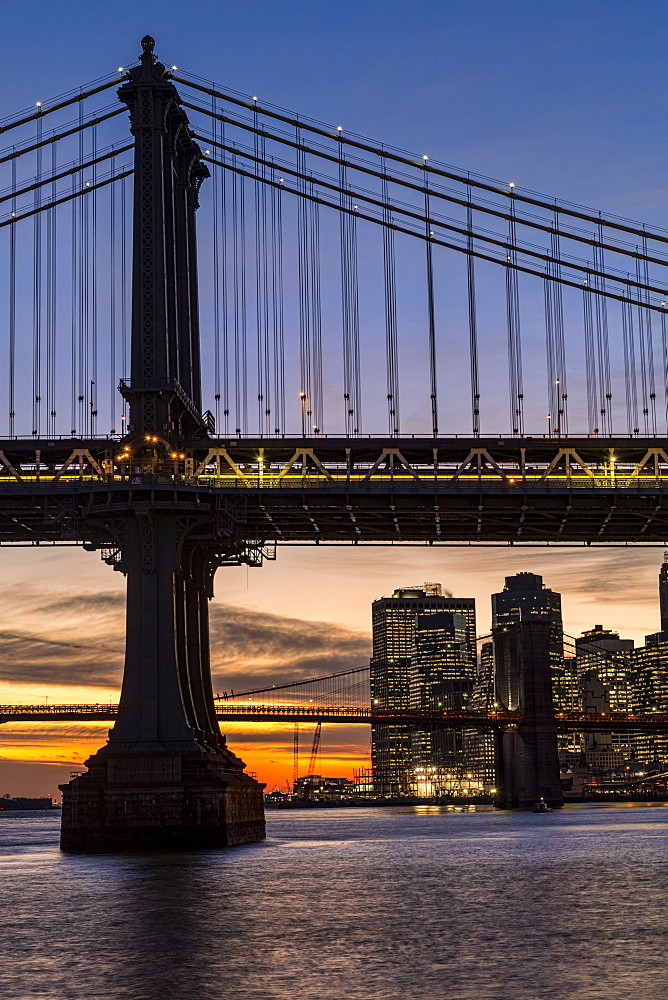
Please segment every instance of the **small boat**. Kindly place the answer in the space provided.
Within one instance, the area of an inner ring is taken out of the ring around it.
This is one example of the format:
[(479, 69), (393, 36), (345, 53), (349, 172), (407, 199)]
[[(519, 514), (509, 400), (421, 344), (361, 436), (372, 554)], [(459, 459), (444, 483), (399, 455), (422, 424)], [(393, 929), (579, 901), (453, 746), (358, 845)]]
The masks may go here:
[(554, 810), (545, 802), (544, 798), (541, 798), (538, 802), (534, 803), (532, 811), (535, 813), (550, 813)]

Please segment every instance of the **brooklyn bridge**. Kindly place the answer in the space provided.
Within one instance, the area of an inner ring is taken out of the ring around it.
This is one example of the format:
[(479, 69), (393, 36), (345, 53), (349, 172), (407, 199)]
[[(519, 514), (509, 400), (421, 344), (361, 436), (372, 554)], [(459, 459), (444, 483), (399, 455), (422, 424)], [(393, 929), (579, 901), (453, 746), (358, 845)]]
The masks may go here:
[[(216, 570), (229, 565), (260, 565), (284, 545), (635, 545), (664, 543), (668, 535), (668, 342), (666, 322), (666, 232), (437, 162), (245, 96), (158, 61), (148, 35), (137, 63), (2, 121), (0, 249), (6, 264), (0, 350), (4, 402), (0, 420), (0, 544), (7, 546), (82, 545), (127, 578), (126, 655), (119, 708), (61, 706), (39, 716), (114, 718), (108, 744), (87, 761), (87, 771), (64, 786), (62, 848), (82, 851), (238, 844), (263, 837), (262, 788), (225, 744), (217, 717), (261, 717), (258, 707), (215, 705), (210, 677), (208, 611)], [(515, 754), (536, 790), (554, 787), (557, 728), (610, 728), (609, 719), (554, 716), (540, 637), (522, 631), (499, 642), (521, 678), (519, 699), (499, 685), (499, 711), (411, 721), (505, 732), (506, 764)], [(663, 728), (662, 716), (614, 719), (616, 731)], [(339, 720), (400, 723), (361, 706)], [(5, 705), (3, 719), (30, 711)], [(265, 705), (267, 720), (281, 713)]]

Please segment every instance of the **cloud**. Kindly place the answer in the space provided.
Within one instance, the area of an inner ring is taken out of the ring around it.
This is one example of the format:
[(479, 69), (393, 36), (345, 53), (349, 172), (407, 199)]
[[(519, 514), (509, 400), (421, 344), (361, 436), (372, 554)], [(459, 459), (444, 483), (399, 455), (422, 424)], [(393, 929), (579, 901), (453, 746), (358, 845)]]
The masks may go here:
[(234, 606), (215, 603), (211, 607), (211, 648), (214, 685), (220, 688), (241, 690), (245, 687), (260, 687), (263, 683), (272, 684), (340, 671), (364, 665), (370, 654), (370, 639), (368, 634), (340, 625), (319, 621), (307, 621)]
[(34, 609), (38, 612), (46, 614), (65, 612), (80, 615), (84, 613), (109, 614), (118, 615), (125, 607), (126, 599), (123, 593), (113, 592), (102, 592), (72, 596), (65, 596)]
[[(215, 602), (210, 606), (212, 665), (215, 685), (220, 689), (234, 688), (238, 690), (334, 672), (362, 665), (369, 658), (370, 644), (367, 634), (340, 625), (302, 620)], [(0, 681), (16, 683), (105, 688), (120, 686), (123, 666), (124, 597), (116, 593), (100, 592), (77, 599), (75, 611), (68, 597), (60, 597), (39, 607), (39, 615), (30, 619), (30, 627), (0, 629), (3, 656), (0, 660)], [(33, 601), (23, 594), (21, 599), (35, 606)], [(63, 622), (63, 611), (71, 612)]]
[(4, 654), (0, 662), (0, 681), (83, 687), (116, 687), (120, 685), (122, 670), (122, 641), (119, 636), (119, 647), (96, 645), (85, 640), (73, 641), (52, 639), (22, 630), (11, 631), (3, 630), (0, 634)]

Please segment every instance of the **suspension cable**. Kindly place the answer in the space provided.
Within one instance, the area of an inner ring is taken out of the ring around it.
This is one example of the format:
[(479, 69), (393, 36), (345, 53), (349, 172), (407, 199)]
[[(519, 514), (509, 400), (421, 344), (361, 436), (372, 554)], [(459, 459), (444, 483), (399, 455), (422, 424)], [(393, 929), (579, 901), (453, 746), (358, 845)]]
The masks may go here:
[(56, 143), (64, 139), (77, 134), (82, 129), (87, 129), (117, 116), (126, 112), (127, 108), (115, 108), (115, 109), (103, 115), (99, 115), (82, 124), (77, 124), (70, 129), (58, 132), (40, 142), (17, 148), (15, 146), (11, 147), (11, 152), (0, 156), (0, 164), (16, 159), (24, 155), (35, 151), (39, 146), (43, 147), (47, 145)]
[[(437, 216), (427, 217), (399, 203), (387, 204), (369, 193), (349, 188), (344, 192), (357, 202), (364, 202), (384, 211), (389, 208), (394, 215), (398, 214), (417, 221), (421, 225), (426, 222), (429, 228), (437, 227), (464, 237), (467, 243), (454, 248), (465, 253), (470, 234), (468, 228), (456, 224), (451, 220)], [(556, 266), (562, 265), (576, 271), (627, 284), (628, 274), (599, 271), (588, 261), (580, 261), (573, 258), (566, 259), (528, 245), (516, 246), (519, 253)], [(275, 171), (279, 169), (274, 162), (259, 156), (233, 144), (224, 145), (195, 133), (194, 137), (237, 155), (253, 163), (260, 163)], [(341, 185), (333, 181), (302, 172), (285, 164), (281, 164), (280, 171), (299, 180), (304, 180), (341, 195)], [(499, 236), (479, 229), (474, 234), (479, 241), (504, 250), (508, 242)], [(626, 251), (595, 240), (583, 240), (586, 244), (638, 258), (637, 247), (632, 251)], [(632, 284), (659, 295), (665, 295), (665, 288), (639, 281)], [(414, 188), (424, 196), (428, 189), (430, 198), (440, 196), (439, 191), (415, 184)], [(519, 222), (523, 225), (529, 224), (525, 220), (504, 212), (500, 217), (512, 224)], [(485, 211), (477, 202), (457, 201), (468, 210)], [(668, 261), (648, 256), (647, 261), (668, 267)], [(554, 227), (545, 225), (541, 228), (553, 238), (555, 232)], [(300, 147), (304, 154), (309, 151), (308, 147), (293, 143), (298, 152)], [(382, 180), (382, 171), (373, 171)], [(264, 183), (273, 183), (268, 178), (263, 176)], [(567, 239), (575, 238), (566, 232)], [(208, 161), (221, 165), (218, 160)]]
[[(338, 132), (320, 128), (301, 118), (284, 115), (260, 106), (255, 102), (244, 101), (227, 93), (200, 85), (180, 76), (168, 74), (174, 81), (245, 109), (282, 122), (293, 128), (298, 124), (301, 129), (331, 140), (338, 139)], [(437, 167), (431, 162), (429, 168), (430, 173), (507, 198), (513, 204), (520, 202), (551, 211), (555, 208), (555, 202), (520, 193), (514, 188), (509, 190), (462, 173)], [(559, 203), (559, 210), (561, 214), (599, 225), (600, 220), (605, 227), (642, 237), (646, 235), (650, 239), (668, 243), (668, 236), (627, 225), (621, 221), (608, 218), (602, 219), (600, 215), (577, 207)], [(381, 160), (385, 158), (413, 168), (422, 166), (421, 162), (407, 155), (392, 152), (385, 147), (364, 143), (346, 136), (341, 140), (351, 147), (373, 154)], [(199, 111), (206, 109), (183, 101), (183, 106)], [(398, 178), (395, 183), (402, 183)]]
[(75, 96), (62, 100), (49, 106), (39, 102), (37, 110), (21, 118), (0, 126), (0, 134), (41, 119), (50, 114), (77, 103), (115, 86), (125, 77), (116, 76), (112, 80), (85, 91), (77, 91)]
[[(374, 223), (412, 237), (424, 240), (424, 229), (414, 230), (400, 225), (393, 220), (389, 221), (360, 211), (359, 207), (348, 209), (308, 191), (303, 192), (282, 184), (282, 189), (300, 197), (339, 211), (354, 211), (358, 219)], [(542, 279), (545, 273), (519, 262), (518, 258), (508, 260), (507, 252), (503, 258), (495, 257), (475, 247), (470, 253), (478, 259), (482, 260)], [(637, 304), (637, 298), (630, 298), (607, 288), (603, 291), (597, 288), (591, 287), (592, 294), (603, 294), (609, 299)], [(208, 163), (224, 168), (241, 176), (253, 178), (254, 174), (234, 164), (226, 164), (211, 158), (207, 158)], [(447, 241), (435, 235), (431, 238), (433, 244), (462, 253), (469, 253), (467, 249), (458, 244)], [(561, 285), (582, 290), (581, 282), (560, 276), (558, 280)], [(660, 312), (664, 307), (651, 301), (644, 307)], [(278, 186), (279, 182), (266, 177), (262, 183)], [(627, 288), (630, 282), (625, 279), (624, 284)], [(503, 242), (507, 250), (507, 241)]]

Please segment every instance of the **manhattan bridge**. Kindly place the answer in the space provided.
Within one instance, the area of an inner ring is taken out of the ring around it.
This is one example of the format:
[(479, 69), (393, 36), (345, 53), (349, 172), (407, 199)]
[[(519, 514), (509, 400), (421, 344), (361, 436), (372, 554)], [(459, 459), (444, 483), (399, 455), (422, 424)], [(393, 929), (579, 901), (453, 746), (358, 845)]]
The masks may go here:
[[(108, 744), (88, 761), (88, 772), (64, 787), (63, 847), (90, 850), (138, 844), (233, 844), (262, 837), (261, 785), (249, 777), (220, 734), (210, 680), (208, 605), (217, 568), (275, 558), (278, 545), (660, 544), (668, 538), (668, 336), (668, 232), (477, 175), (276, 107), (158, 61), (148, 35), (137, 63), (1, 121), (0, 278), (0, 545), (82, 545), (128, 578), (126, 655), (122, 697)], [(514, 723), (555, 728), (554, 713), (537, 704), (506, 706), (513, 717), (487, 720), (491, 729)], [(528, 663), (533, 637), (517, 638)]]

